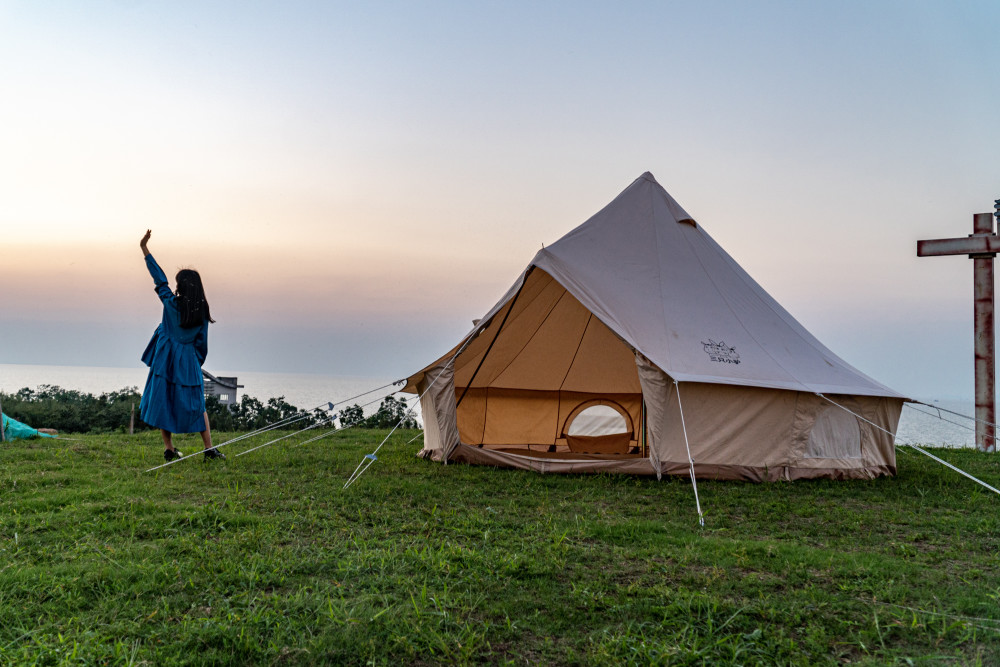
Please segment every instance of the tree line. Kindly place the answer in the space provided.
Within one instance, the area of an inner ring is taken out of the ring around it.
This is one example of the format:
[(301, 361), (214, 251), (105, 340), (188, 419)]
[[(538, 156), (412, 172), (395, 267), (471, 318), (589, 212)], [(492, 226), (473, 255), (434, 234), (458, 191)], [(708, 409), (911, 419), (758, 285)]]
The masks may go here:
[[(0, 404), (5, 415), (35, 428), (50, 428), (67, 433), (127, 433), (134, 413), (134, 431), (152, 429), (139, 418), (140, 392), (136, 386), (97, 395), (50, 385), (41, 385), (33, 390), (26, 387), (12, 393), (0, 392)], [(230, 432), (256, 430), (295, 417), (301, 417), (278, 428), (294, 430), (328, 421), (328, 412), (319, 409), (306, 413), (285, 401), (283, 396), (262, 401), (246, 394), (238, 402), (230, 406), (224, 405), (214, 396), (206, 397), (206, 409), (213, 430)], [(374, 413), (366, 417), (363, 408), (357, 404), (334, 410), (342, 426), (378, 429), (391, 428), (399, 424), (401, 428), (419, 428), (416, 420), (410, 413), (406, 400), (387, 396)]]

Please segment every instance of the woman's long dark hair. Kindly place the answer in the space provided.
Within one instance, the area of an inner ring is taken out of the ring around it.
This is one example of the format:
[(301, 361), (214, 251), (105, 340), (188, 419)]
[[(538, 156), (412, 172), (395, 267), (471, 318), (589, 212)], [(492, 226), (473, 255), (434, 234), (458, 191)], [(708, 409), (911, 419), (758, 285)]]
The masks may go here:
[(200, 275), (197, 271), (190, 269), (183, 269), (176, 274), (176, 289), (177, 301), (180, 317), (180, 325), (184, 328), (193, 328), (199, 326), (205, 321), (214, 322), (210, 314), (209, 305), (206, 298)]

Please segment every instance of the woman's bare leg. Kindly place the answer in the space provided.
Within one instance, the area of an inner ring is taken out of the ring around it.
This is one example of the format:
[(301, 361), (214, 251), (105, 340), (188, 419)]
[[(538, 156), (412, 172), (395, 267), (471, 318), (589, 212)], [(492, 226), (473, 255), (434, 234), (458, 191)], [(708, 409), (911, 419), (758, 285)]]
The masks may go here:
[(172, 443), (172, 434), (168, 431), (160, 428), (163, 441), (166, 449), (169, 450), (174, 450), (174, 447)]
[(204, 449), (210, 449), (212, 446), (212, 442), (211, 435), (209, 418), (206, 411), (204, 415), (206, 429), (200, 432), (203, 441)]

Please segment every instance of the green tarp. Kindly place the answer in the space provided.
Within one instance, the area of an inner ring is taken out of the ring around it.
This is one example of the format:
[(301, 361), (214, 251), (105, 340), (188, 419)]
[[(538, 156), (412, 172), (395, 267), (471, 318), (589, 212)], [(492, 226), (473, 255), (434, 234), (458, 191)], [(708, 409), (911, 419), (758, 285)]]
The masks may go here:
[(1, 415), (3, 423), (4, 434), (5, 440), (26, 439), (36, 437), (54, 438), (55, 436), (39, 432), (35, 429), (14, 419), (10, 418), (6, 415)]

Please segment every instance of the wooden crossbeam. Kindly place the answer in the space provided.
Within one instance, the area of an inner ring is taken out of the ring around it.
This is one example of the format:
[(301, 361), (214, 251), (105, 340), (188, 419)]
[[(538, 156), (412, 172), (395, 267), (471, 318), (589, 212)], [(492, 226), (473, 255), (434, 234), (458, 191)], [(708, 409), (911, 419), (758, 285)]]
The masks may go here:
[(923, 240), (917, 242), (917, 257), (932, 256), (961, 255), (994, 255), (1000, 251), (1000, 236), (992, 235), (973, 235), (966, 237)]

